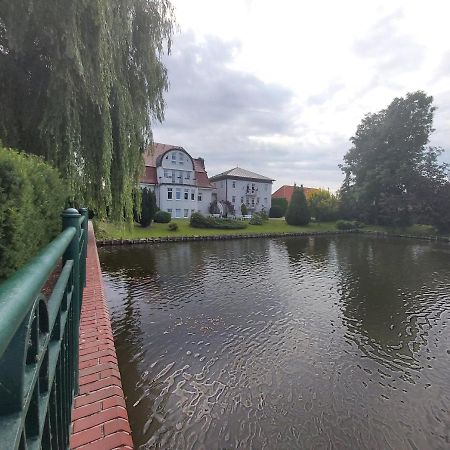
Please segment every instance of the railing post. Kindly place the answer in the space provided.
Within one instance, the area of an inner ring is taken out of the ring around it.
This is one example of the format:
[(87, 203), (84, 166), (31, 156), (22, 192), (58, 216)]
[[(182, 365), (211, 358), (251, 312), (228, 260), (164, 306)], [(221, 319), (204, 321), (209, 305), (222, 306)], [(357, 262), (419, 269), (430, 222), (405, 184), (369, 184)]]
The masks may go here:
[(83, 280), (83, 287), (86, 287), (86, 261), (87, 255), (88, 233), (88, 226), (89, 216), (88, 209), (86, 208), (80, 208), (79, 211), (82, 216), (84, 216), (84, 220), (82, 226), (83, 233), (84, 237), (83, 244), (83, 254), (81, 266), (82, 270)]
[(68, 260), (73, 260), (72, 285), (73, 319), (73, 331), (74, 329), (72, 356), (74, 364), (74, 395), (78, 393), (79, 382), (78, 377), (79, 353), (79, 335), (81, 304), (81, 299), (83, 286), (83, 282), (81, 278), (80, 267), (80, 259), (79, 242), (81, 234), (80, 219), (81, 216), (77, 210), (73, 208), (67, 208), (62, 215), (62, 221), (63, 229), (74, 227), (76, 232), (72, 240), (63, 255), (63, 264)]

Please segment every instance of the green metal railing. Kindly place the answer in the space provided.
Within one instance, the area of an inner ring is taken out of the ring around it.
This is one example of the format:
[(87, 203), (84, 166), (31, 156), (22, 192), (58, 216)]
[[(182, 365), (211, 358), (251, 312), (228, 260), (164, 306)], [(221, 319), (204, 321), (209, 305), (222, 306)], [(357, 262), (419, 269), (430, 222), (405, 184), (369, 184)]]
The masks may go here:
[[(78, 390), (79, 328), (83, 289), (86, 281), (86, 266), (88, 214), (86, 209), (78, 210), (71, 208), (63, 212), (63, 231), (24, 267), (0, 285), (0, 448), (10, 450), (45, 449), (67, 450), (69, 443), (72, 402)], [(43, 287), (62, 259), (62, 267), (48, 300), (41, 292)]]

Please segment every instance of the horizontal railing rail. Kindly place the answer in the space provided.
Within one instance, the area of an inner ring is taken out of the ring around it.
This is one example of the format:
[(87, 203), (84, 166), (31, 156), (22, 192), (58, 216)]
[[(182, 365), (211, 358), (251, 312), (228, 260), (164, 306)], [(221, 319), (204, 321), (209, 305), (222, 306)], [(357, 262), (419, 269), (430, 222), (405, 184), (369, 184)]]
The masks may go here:
[[(0, 448), (15, 450), (40, 449), (68, 449), (69, 443), (72, 403), (78, 389), (79, 329), (82, 295), (86, 280), (87, 232), (88, 214), (86, 209), (78, 210), (70, 208), (63, 212), (63, 231), (24, 267), (0, 285)], [(42, 288), (58, 273), (48, 300), (42, 293)]]

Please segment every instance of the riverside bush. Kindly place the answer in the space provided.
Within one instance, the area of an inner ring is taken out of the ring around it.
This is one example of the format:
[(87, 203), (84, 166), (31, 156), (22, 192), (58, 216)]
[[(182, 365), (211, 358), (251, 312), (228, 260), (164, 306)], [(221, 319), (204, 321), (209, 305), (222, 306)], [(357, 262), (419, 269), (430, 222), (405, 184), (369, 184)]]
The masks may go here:
[(160, 210), (155, 213), (154, 219), (153, 219), (155, 223), (169, 223), (171, 220), (171, 214), (168, 212)]
[(260, 215), (255, 213), (256, 214), (253, 214), (249, 222), (250, 225), (263, 225), (263, 219)]
[(336, 228), (340, 230), (346, 230), (357, 229), (358, 227), (359, 221), (358, 224), (352, 221), (342, 220), (338, 220), (336, 223)]
[(210, 217), (206, 217), (199, 213), (195, 213), (191, 215), (190, 226), (194, 228), (203, 228), (226, 229), (243, 229), (247, 227), (246, 223), (238, 221), (231, 219), (223, 219)]
[(169, 232), (170, 231), (177, 231), (178, 229), (178, 224), (175, 222), (170, 222), (168, 225)]
[(66, 188), (59, 175), (58, 171), (43, 161), (40, 157), (23, 154), (11, 149), (3, 148), (0, 144), (0, 279), (8, 276), (24, 264), (61, 231), (61, 214), (64, 208), (66, 199)]
[(272, 205), (269, 211), (269, 217), (274, 218), (279, 218), (283, 217), (284, 214), (283, 209), (280, 205)]

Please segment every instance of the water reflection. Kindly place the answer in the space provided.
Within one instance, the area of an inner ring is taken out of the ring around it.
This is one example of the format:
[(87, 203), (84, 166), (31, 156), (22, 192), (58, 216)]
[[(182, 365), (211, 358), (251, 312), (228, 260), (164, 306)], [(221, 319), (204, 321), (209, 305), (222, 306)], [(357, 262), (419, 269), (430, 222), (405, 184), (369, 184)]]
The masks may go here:
[(113, 326), (135, 443), (143, 448), (218, 448), (446, 448), (449, 444), (449, 368), (450, 338), (446, 329), (449, 317), (449, 247), (443, 244), (347, 236), (201, 242), (101, 249), (100, 253), (113, 320)]

